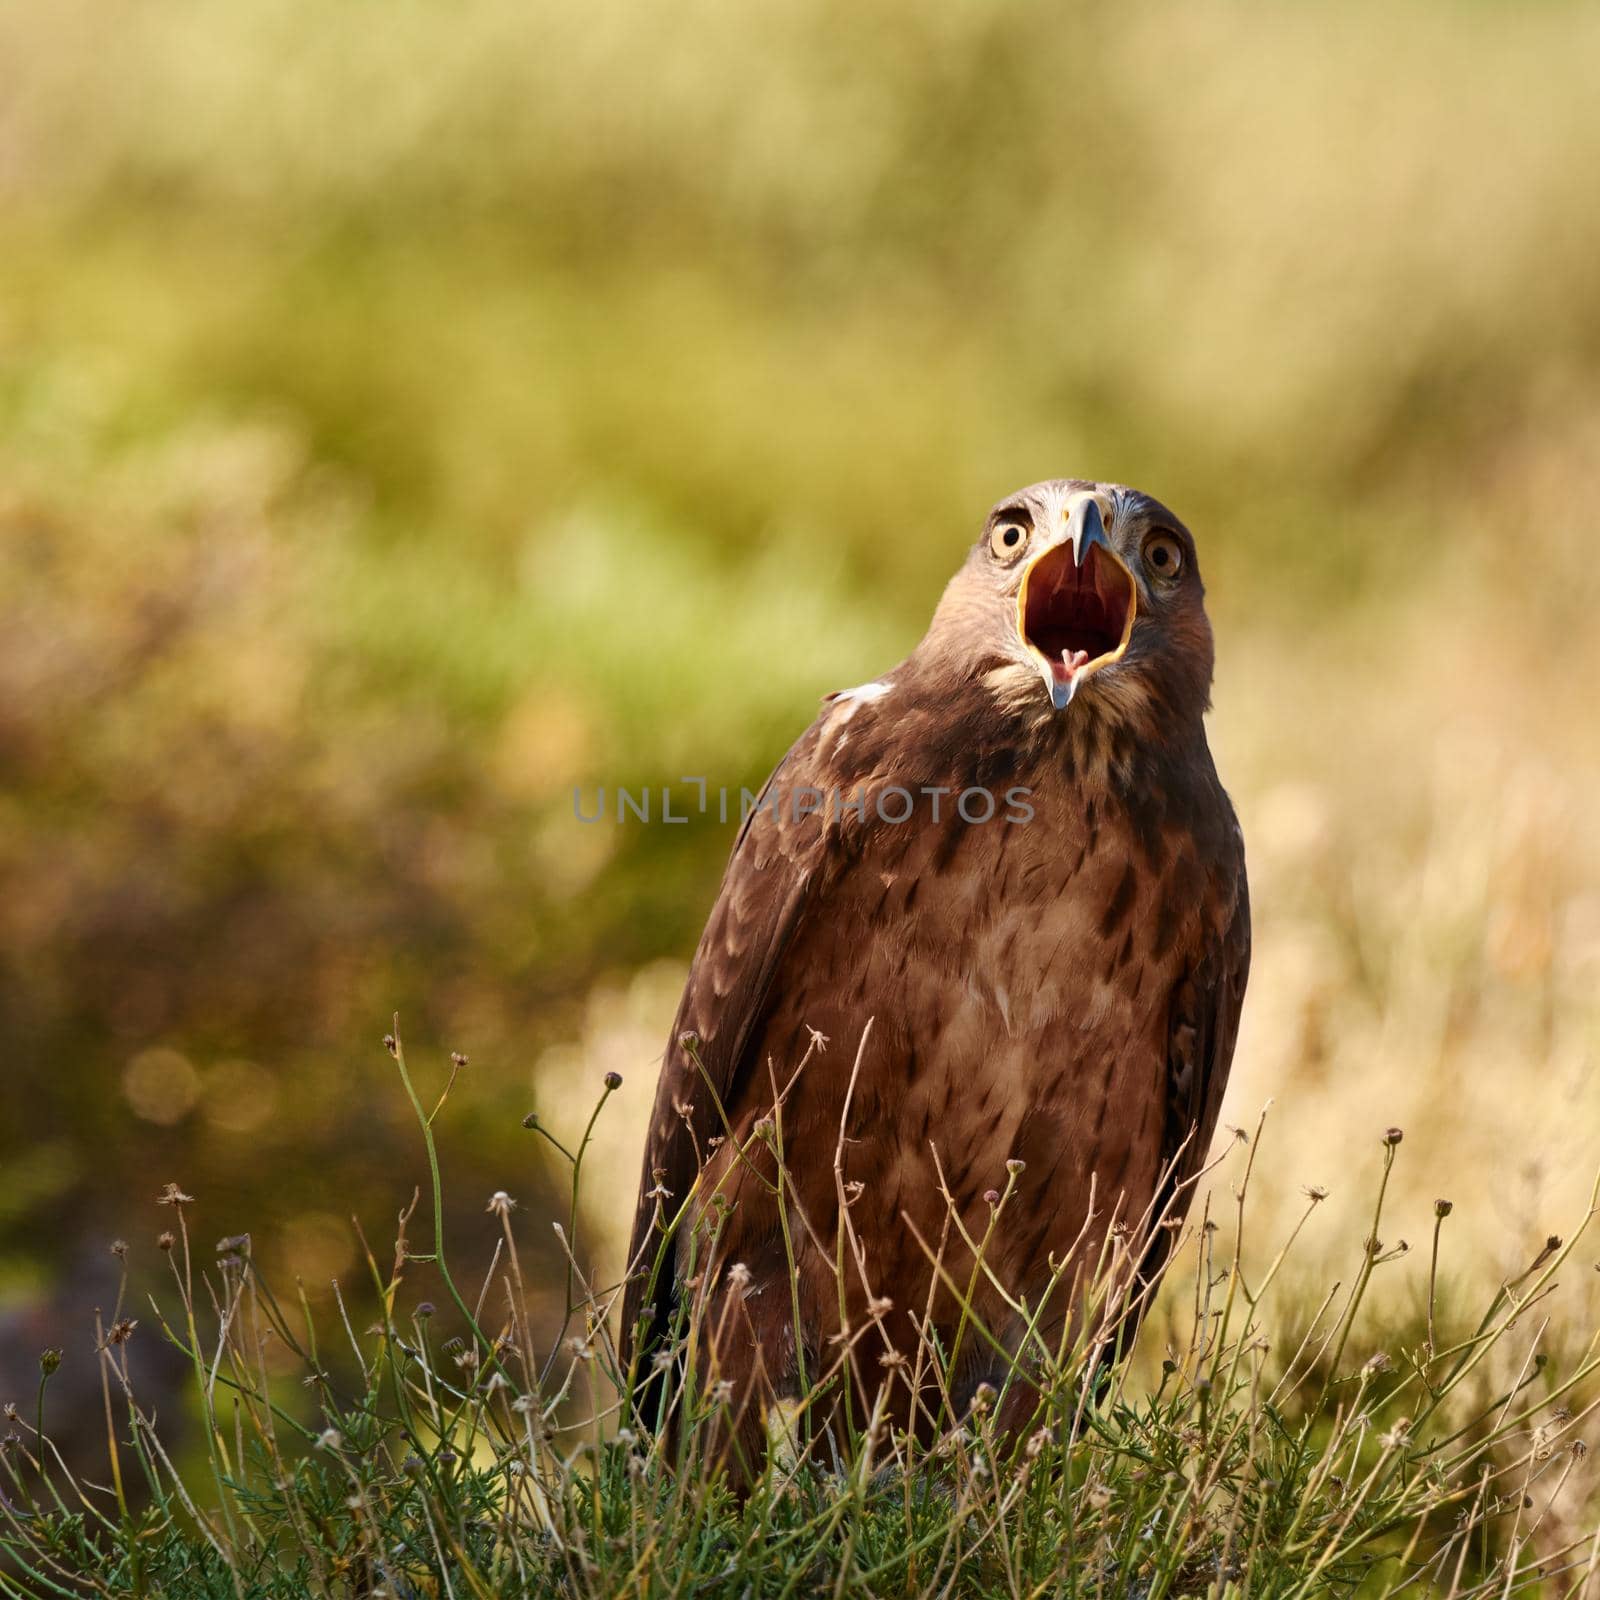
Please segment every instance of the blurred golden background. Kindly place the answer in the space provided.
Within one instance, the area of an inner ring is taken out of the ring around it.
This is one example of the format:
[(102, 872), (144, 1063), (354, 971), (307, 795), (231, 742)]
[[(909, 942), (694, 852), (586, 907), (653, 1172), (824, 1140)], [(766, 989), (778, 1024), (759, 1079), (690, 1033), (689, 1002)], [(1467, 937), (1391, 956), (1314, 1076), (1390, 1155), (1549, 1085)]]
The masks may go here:
[(206, 1238), (250, 1230), (268, 1271), (302, 1275), (312, 1296), (358, 1272), (352, 1213), (380, 1249), (423, 1166), (380, 1036), (398, 1009), (419, 1071), (436, 1081), (451, 1048), (472, 1057), (439, 1128), (463, 1236), (485, 1243), (484, 1198), (509, 1189), (533, 1248), (545, 1249), (556, 1175), (521, 1114), (576, 1133), (610, 1068), (627, 1082), (599, 1128), (586, 1241), (603, 1250), (630, 1207), (653, 1068), (733, 827), (577, 824), (573, 787), (757, 783), (830, 689), (874, 675), (911, 647), (990, 502), (1022, 482), (1071, 473), (1132, 482), (1170, 503), (1198, 533), (1220, 648), (1213, 739), (1250, 845), (1258, 956), (1225, 1121), (1246, 1125), (1275, 1100), (1257, 1190), (1274, 1219), (1327, 1185), (1317, 1237), (1349, 1253), (1387, 1123), (1405, 1127), (1398, 1231), (1425, 1239), (1435, 1192), (1456, 1200), (1457, 1270), (1496, 1274), (1573, 1218), (1600, 1145), (1600, 913), (1597, 492), (1600, 488), (1600, 14), (1583, 4), (1095, 5), (699, 0), (582, 6), (173, 0), (157, 9), (63, 0), (0, 11), (0, 1060), (0, 1393), (31, 1388), (37, 1347), (87, 1333), (113, 1235), (154, 1265), (158, 1188), (181, 1180)]

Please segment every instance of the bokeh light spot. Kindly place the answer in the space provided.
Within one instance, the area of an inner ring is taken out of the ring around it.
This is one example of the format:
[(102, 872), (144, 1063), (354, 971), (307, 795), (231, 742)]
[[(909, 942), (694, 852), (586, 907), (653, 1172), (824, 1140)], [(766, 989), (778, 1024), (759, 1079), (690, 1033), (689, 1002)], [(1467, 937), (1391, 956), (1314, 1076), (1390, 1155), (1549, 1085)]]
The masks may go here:
[(278, 1105), (278, 1085), (272, 1074), (251, 1061), (230, 1060), (219, 1064), (205, 1074), (203, 1086), (203, 1111), (208, 1122), (224, 1131), (243, 1134), (257, 1131), (271, 1119)]
[(123, 1094), (131, 1108), (141, 1119), (164, 1126), (177, 1125), (194, 1107), (199, 1095), (199, 1078), (193, 1064), (179, 1052), (171, 1048), (160, 1047), (141, 1051), (129, 1060), (123, 1072)]

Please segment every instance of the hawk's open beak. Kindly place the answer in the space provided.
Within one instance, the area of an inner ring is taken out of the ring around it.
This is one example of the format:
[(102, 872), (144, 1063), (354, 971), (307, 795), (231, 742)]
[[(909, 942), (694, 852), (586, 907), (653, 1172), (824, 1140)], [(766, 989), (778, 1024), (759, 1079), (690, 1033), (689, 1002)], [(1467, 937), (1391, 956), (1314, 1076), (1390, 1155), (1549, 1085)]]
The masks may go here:
[(1018, 629), (1039, 661), (1056, 710), (1067, 707), (1085, 677), (1122, 657), (1132, 632), (1136, 608), (1136, 583), (1106, 537), (1099, 501), (1085, 493), (1071, 502), (1065, 535), (1032, 560), (1024, 572), (1018, 598)]

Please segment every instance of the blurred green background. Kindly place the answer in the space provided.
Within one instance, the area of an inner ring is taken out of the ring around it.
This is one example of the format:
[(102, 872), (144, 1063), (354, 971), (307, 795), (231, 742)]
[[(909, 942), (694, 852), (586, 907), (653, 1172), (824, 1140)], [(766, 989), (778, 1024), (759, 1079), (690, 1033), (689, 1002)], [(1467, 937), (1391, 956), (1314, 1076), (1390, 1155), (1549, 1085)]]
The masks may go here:
[(57, 0), (0, 9), (0, 1261), (0, 1397), (29, 1391), (40, 1344), (86, 1345), (111, 1237), (152, 1265), (163, 1182), (194, 1192), (201, 1239), (251, 1230), (259, 1257), (317, 1294), (356, 1271), (352, 1213), (378, 1246), (423, 1168), (380, 1038), (394, 1011), (430, 1084), (452, 1048), (472, 1057), (440, 1128), (465, 1238), (495, 1188), (518, 1195), (532, 1249), (544, 1249), (553, 1173), (518, 1119), (532, 1106), (570, 1133), (613, 1066), (629, 1081), (601, 1129), (590, 1246), (615, 1252), (655, 1060), (733, 828), (577, 825), (573, 786), (758, 782), (828, 690), (872, 676), (910, 649), (990, 502), (1022, 482), (1073, 473), (1135, 483), (1173, 505), (1199, 535), (1221, 658), (1212, 735), (1250, 842), (1260, 954), (1226, 1121), (1251, 1123), (1270, 1094), (1278, 1127), (1259, 1182), (1286, 1215), (1306, 1181), (1357, 1200), (1378, 1127), (1407, 1126), (1418, 1220), (1447, 1191), (1488, 1271), (1563, 1217), (1600, 1131), (1600, 894), (1596, 492), (1600, 487), (1600, 13), (1583, 4), (1118, 5), (601, 3), (170, 0), (159, 8)]

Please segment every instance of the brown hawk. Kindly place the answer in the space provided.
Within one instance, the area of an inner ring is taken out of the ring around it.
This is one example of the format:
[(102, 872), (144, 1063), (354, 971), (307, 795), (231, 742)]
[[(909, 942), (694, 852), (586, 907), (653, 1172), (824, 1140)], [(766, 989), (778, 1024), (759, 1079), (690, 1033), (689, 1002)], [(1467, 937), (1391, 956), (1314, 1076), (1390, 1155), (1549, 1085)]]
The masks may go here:
[[(998, 1194), (1011, 1188), (984, 1262), (1013, 1298), (1035, 1306), (1068, 1253), (1089, 1273), (1112, 1225), (1183, 1211), (1212, 1134), (1235, 1042), (1251, 947), (1242, 837), (1205, 740), (1214, 650), (1191, 533), (1157, 501), (1122, 486), (1074, 480), (1034, 484), (997, 505), (912, 655), (873, 683), (831, 695), (746, 816), (694, 961), (662, 1067), (647, 1144), (623, 1320), (624, 1356), (660, 1348), (679, 1300), (694, 1304), (699, 1353), (729, 1401), (741, 1471), (752, 1471), (769, 1408), (836, 1363), (842, 1328), (855, 1338), (854, 1380), (863, 1407), (881, 1384), (891, 1420), (914, 1424), (922, 1412), (900, 1357), (931, 1333), (952, 1353), (973, 1258), (950, 1214), (981, 1240)], [(1005, 1369), (992, 1343), (966, 1335), (950, 1390), (957, 1408)], [(967, 1313), (1013, 1350), (1022, 1330), (1014, 1304), (980, 1275)], [(1151, 1237), (1141, 1266), (1147, 1280), (1160, 1269), (1164, 1237)], [(1025, 1422), (1032, 1402), (1013, 1384), (1010, 1422)]]

